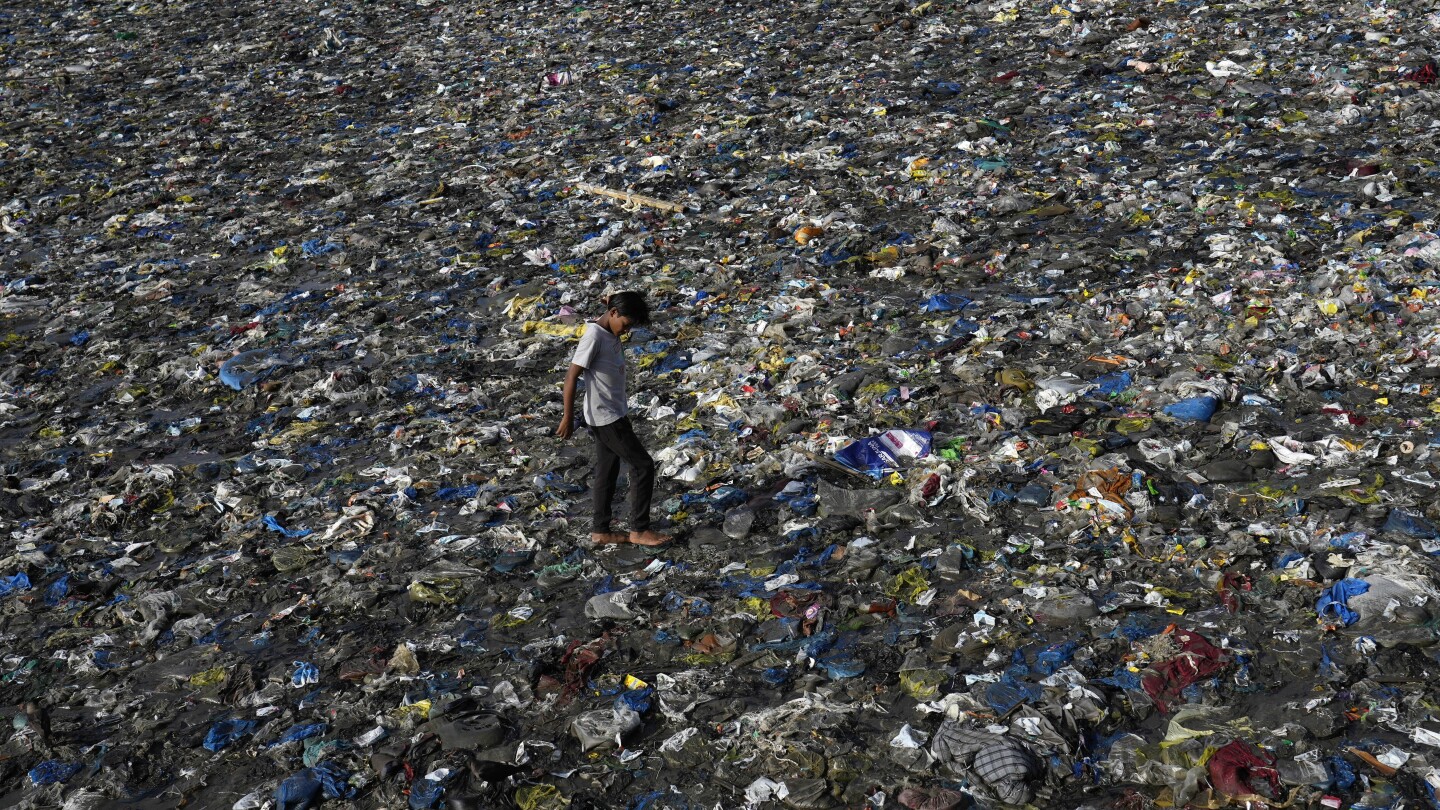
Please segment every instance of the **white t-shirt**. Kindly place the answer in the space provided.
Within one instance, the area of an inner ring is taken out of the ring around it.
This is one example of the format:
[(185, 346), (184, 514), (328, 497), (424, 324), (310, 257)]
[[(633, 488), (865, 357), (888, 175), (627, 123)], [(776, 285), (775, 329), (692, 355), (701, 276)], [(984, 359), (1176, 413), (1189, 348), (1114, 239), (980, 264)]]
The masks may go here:
[(621, 340), (594, 320), (587, 323), (571, 363), (587, 369), (582, 376), (585, 384), (582, 412), (586, 424), (599, 427), (615, 422), (627, 415), (627, 399), (625, 389), (625, 360)]

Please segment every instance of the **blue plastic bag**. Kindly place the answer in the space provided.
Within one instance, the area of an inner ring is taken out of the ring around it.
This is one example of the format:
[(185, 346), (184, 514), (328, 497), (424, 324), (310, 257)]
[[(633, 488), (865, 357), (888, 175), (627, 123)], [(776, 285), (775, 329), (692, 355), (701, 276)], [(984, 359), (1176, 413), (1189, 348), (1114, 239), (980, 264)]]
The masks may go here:
[(52, 607), (58, 605), (68, 594), (69, 588), (68, 584), (69, 578), (69, 574), (65, 574), (47, 587), (44, 599), (45, 604)]
[(967, 297), (942, 293), (931, 296), (922, 306), (921, 311), (926, 313), (949, 312), (961, 310), (975, 302)]
[(429, 810), (438, 806), (442, 799), (444, 791), (443, 785), (438, 781), (421, 777), (415, 780), (411, 785), (408, 806), (412, 810)]
[(617, 709), (623, 706), (642, 714), (650, 709), (654, 688), (648, 686), (643, 688), (630, 690), (621, 693), (616, 699), (614, 705)]
[(263, 380), (281, 369), (297, 363), (280, 355), (275, 348), (263, 348), (243, 352), (225, 361), (220, 367), (219, 374), (220, 381), (234, 390), (239, 391), (256, 382)]
[(1049, 675), (1053, 674), (1069, 662), (1081, 645), (1073, 639), (1052, 644), (1037, 654), (1035, 668), (1041, 675)]
[(305, 529), (290, 529), (284, 526), (272, 515), (266, 515), (261, 519), (267, 529), (273, 532), (279, 533), (289, 538), (300, 538), (305, 537), (313, 533), (313, 530)]
[(835, 680), (857, 677), (865, 672), (866, 666), (863, 662), (846, 655), (838, 655), (819, 659), (815, 664), (824, 669), (828, 677)]
[(252, 732), (256, 725), (255, 721), (240, 719), (217, 721), (208, 731), (202, 746), (211, 752), (218, 752), (241, 737)]
[(1434, 539), (1440, 535), (1432, 524), (1422, 516), (1413, 514), (1398, 508), (1392, 508), (1381, 531), (1391, 532), (1418, 539)]
[(1110, 396), (1119, 394), (1130, 388), (1133, 383), (1133, 378), (1129, 372), (1119, 371), (1103, 375), (1093, 380), (1097, 387), (1097, 392), (1103, 395)]
[(1359, 579), (1345, 578), (1337, 582), (1324, 592), (1316, 603), (1316, 610), (1322, 618), (1332, 616), (1341, 620), (1345, 626), (1349, 626), (1359, 619), (1359, 614), (1348, 607), (1348, 598), (1365, 593), (1369, 590), (1369, 583)]
[(0, 577), (0, 596), (5, 596), (22, 591), (30, 590), (32, 586), (27, 574), (23, 572), (19, 572), (10, 577)]
[(81, 763), (69, 763), (58, 760), (47, 760), (39, 764), (28, 772), (28, 777), (35, 786), (44, 786), (56, 783), (62, 783), (67, 781), (82, 769)]
[(1162, 410), (1166, 415), (1184, 421), (1208, 422), (1219, 408), (1219, 400), (1215, 397), (1206, 395), (1184, 399), (1166, 406)]
[(308, 662), (298, 661), (294, 662), (296, 668), (292, 676), (291, 682), (294, 687), (298, 687), (315, 684), (319, 682), (319, 672), (317, 666)]
[(311, 724), (297, 724), (293, 726), (280, 738), (271, 743), (269, 747), (273, 747), (287, 743), (303, 740), (313, 736), (325, 733), (328, 727), (327, 723), (313, 723)]
[(902, 458), (922, 458), (931, 454), (932, 438), (930, 432), (914, 430), (896, 429), (853, 442), (835, 454), (835, 459), (846, 466), (877, 478), (892, 470), (898, 469)]
[(356, 795), (357, 789), (348, 784), (350, 773), (331, 762), (323, 762), (313, 768), (308, 768), (289, 777), (280, 784), (276, 791), (276, 800), (280, 810), (310, 810), (318, 806), (323, 798), (348, 799)]

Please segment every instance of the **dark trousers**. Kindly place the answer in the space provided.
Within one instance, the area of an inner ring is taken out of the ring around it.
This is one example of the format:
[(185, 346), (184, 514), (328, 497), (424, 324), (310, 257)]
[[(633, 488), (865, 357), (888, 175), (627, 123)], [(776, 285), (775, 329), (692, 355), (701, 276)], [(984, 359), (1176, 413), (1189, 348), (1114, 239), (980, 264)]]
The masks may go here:
[(620, 462), (624, 462), (630, 471), (629, 492), (630, 514), (630, 531), (643, 532), (650, 529), (650, 514), (655, 476), (655, 464), (635, 433), (628, 417), (603, 426), (590, 426), (596, 441), (596, 461), (592, 484), (593, 512), (592, 531), (606, 533), (611, 531), (611, 505), (617, 484)]

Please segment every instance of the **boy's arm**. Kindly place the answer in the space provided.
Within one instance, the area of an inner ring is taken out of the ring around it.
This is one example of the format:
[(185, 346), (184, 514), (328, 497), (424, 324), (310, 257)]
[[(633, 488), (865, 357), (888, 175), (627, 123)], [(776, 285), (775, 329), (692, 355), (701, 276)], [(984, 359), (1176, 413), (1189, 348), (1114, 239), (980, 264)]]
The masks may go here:
[(563, 414), (561, 422), (556, 432), (557, 436), (563, 439), (568, 439), (573, 433), (574, 417), (573, 410), (576, 388), (579, 377), (585, 370), (583, 366), (572, 363), (568, 370), (563, 389)]

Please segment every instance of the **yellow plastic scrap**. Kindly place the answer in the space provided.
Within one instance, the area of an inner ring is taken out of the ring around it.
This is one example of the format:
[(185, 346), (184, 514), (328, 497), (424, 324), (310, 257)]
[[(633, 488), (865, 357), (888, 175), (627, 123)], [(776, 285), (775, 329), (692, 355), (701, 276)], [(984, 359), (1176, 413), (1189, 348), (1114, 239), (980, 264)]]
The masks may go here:
[(764, 371), (771, 372), (778, 372), (785, 368), (787, 361), (783, 349), (777, 346), (772, 346), (768, 351), (768, 359), (757, 361), (757, 367)]
[(931, 587), (920, 567), (914, 566), (896, 575), (889, 585), (884, 589), (886, 594), (903, 601), (912, 604)]
[(738, 409), (739, 405), (734, 398), (727, 394), (720, 394), (702, 405), (702, 407), (707, 407), (713, 409), (725, 408), (734, 409)]
[(166, 511), (172, 507), (175, 503), (175, 497), (173, 491), (169, 490), (165, 490), (162, 495), (158, 504), (152, 507), (151, 511), (157, 513)]
[(449, 579), (442, 579), (431, 582), (412, 582), (407, 590), (412, 601), (429, 604), (453, 605), (458, 602), (461, 584), (459, 580)]
[(1281, 489), (1266, 485), (1261, 485), (1254, 490), (1256, 495), (1271, 500), (1278, 500), (1296, 492), (1298, 488)]
[(772, 611), (767, 601), (758, 597), (745, 598), (741, 602), (741, 606), (744, 612), (756, 616), (758, 620), (763, 621), (772, 617)]
[(1013, 388), (1025, 394), (1031, 391), (1036, 387), (1024, 370), (1012, 368), (1007, 368), (1000, 371), (997, 375), (997, 383), (1003, 388)]
[(192, 687), (201, 688), (218, 685), (226, 681), (228, 674), (227, 668), (222, 666), (216, 666), (216, 667), (196, 673), (190, 677), (189, 682)]
[[(866, 260), (881, 266), (888, 266), (895, 263), (899, 260), (899, 248), (892, 245), (875, 252), (869, 253), (864, 256)], [(925, 174), (921, 172), (922, 178)]]
[(1151, 589), (1155, 592), (1159, 593), (1163, 596), (1174, 599), (1190, 599), (1194, 596), (1191, 592), (1180, 591), (1161, 586), (1158, 586)]
[(578, 339), (584, 334), (585, 324), (578, 324), (568, 325), (552, 321), (526, 320), (521, 327), (524, 334), (536, 334), (573, 339)]
[(513, 320), (521, 319), (523, 315), (528, 314), (529, 310), (536, 305), (542, 300), (543, 296), (538, 295), (531, 297), (516, 296), (508, 303), (505, 311), (507, 316)]
[(1380, 503), (1381, 499), (1380, 491), (1384, 488), (1385, 482), (1383, 475), (1376, 473), (1370, 487), (1352, 487), (1335, 491), (1333, 496), (1362, 505), (1371, 505)]
[(689, 666), (698, 667), (711, 667), (730, 662), (734, 657), (734, 652), (727, 652), (711, 653), (691, 652), (679, 657), (680, 662)]
[(499, 614), (491, 618), (491, 624), (493, 628), (502, 629), (507, 629), (517, 627), (525, 623), (531, 618), (531, 614), (526, 610), (515, 610), (514, 609), (504, 614)]
[(856, 400), (867, 399), (875, 399), (886, 395), (891, 389), (890, 383), (873, 383), (859, 389), (856, 393)]
[(1145, 417), (1129, 417), (1116, 420), (1115, 427), (1115, 431), (1123, 435), (1128, 435), (1132, 433), (1143, 432), (1150, 428), (1152, 420)]
[(432, 703), (429, 699), (416, 702), (412, 704), (398, 706), (392, 711), (392, 715), (397, 718), (404, 718), (412, 715), (416, 716), (421, 720), (429, 720)]
[(516, 791), (514, 799), (517, 806), (522, 810), (559, 810), (570, 805), (570, 800), (562, 795), (557, 786), (546, 784), (540, 784), (520, 788)]
[(282, 445), (318, 432), (325, 429), (325, 425), (318, 421), (293, 423), (281, 434), (270, 439), (269, 444), (274, 445)]
[(935, 670), (913, 670), (900, 673), (899, 678), (902, 689), (908, 694), (919, 701), (928, 701), (939, 697), (940, 686), (949, 678), (943, 671)]

